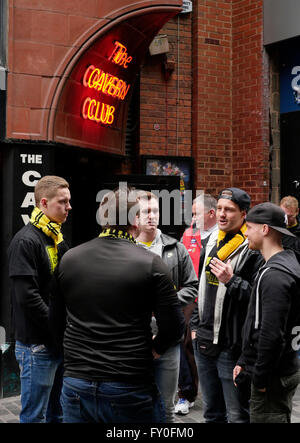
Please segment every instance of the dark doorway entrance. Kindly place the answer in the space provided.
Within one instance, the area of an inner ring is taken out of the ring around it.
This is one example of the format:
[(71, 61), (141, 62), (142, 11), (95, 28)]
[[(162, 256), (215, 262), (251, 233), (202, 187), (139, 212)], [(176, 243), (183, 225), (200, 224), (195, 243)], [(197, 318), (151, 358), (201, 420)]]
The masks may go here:
[(63, 227), (65, 236), (70, 246), (74, 247), (79, 244), (87, 241), (99, 234), (100, 228), (96, 221), (96, 212), (98, 208), (96, 197), (103, 176), (114, 175), (121, 164), (121, 159), (117, 157), (100, 155), (101, 153), (94, 151), (75, 148), (57, 148), (55, 158), (55, 174), (64, 177), (70, 184), (72, 210), (67, 221)]
[[(103, 189), (112, 190), (121, 182), (126, 182), (130, 185), (138, 189), (151, 191), (158, 190), (165, 190), (171, 193), (174, 189), (180, 190), (180, 178), (176, 176), (151, 176), (134, 174), (130, 175), (118, 175), (121, 168), (122, 157), (104, 156), (98, 152), (87, 150), (77, 149), (57, 148), (55, 158), (55, 174), (64, 177), (70, 184), (72, 210), (67, 221), (63, 226), (64, 235), (69, 245), (72, 247), (87, 241), (99, 235), (101, 229), (96, 218), (96, 214), (99, 207), (99, 201), (97, 201), (97, 194)], [(159, 226), (163, 232), (179, 239), (183, 231), (186, 226), (174, 224), (174, 204), (172, 200), (170, 202), (170, 225)]]
[(300, 139), (299, 135), (300, 121), (300, 112), (291, 112), (289, 113), (281, 114), (280, 121), (281, 145), (281, 199), (283, 196), (290, 195), (295, 196), (299, 201), (300, 197)]

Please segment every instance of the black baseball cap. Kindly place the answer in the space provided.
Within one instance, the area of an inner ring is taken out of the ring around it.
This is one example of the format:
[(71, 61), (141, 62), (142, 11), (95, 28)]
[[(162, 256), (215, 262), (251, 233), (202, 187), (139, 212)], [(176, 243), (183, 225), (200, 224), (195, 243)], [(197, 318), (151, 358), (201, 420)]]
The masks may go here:
[(222, 190), (219, 194), (218, 199), (228, 199), (232, 201), (238, 205), (241, 210), (245, 210), (248, 211), (250, 207), (251, 201), (250, 197), (247, 192), (239, 188), (232, 187), (230, 188), (226, 188)]
[(287, 217), (284, 211), (277, 205), (270, 202), (266, 202), (257, 205), (252, 208), (248, 213), (246, 217), (246, 222), (251, 222), (259, 224), (266, 224), (272, 228), (284, 234), (295, 237), (295, 235), (293, 234), (286, 228), (287, 224)]

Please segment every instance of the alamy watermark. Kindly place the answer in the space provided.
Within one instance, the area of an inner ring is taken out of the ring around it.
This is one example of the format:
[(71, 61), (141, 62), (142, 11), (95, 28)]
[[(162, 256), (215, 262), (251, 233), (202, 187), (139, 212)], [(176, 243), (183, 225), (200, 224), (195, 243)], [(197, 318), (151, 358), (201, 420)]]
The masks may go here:
[(292, 330), (292, 335), (295, 336), (292, 341), (291, 346), (292, 344), (292, 349), (295, 351), (299, 351), (300, 349), (300, 326), (294, 326)]
[[(118, 188), (119, 192), (118, 196), (119, 198), (118, 205), (117, 203), (115, 191), (106, 189), (98, 192), (96, 196), (96, 201), (100, 206), (96, 213), (96, 217), (97, 223), (103, 226), (108, 225), (112, 226), (118, 224), (119, 226), (133, 224), (135, 218), (138, 214), (139, 210), (139, 205), (134, 203), (138, 199), (147, 198), (147, 191), (138, 189), (132, 189), (128, 187), (127, 182), (120, 182)], [(160, 190), (151, 190), (150, 192), (155, 195), (160, 203), (160, 224), (165, 226), (174, 225), (190, 225), (192, 221), (192, 216), (193, 194), (192, 190), (185, 190), (183, 194), (178, 188), (171, 191), (165, 189)], [(195, 198), (203, 204), (204, 190), (197, 190)]]

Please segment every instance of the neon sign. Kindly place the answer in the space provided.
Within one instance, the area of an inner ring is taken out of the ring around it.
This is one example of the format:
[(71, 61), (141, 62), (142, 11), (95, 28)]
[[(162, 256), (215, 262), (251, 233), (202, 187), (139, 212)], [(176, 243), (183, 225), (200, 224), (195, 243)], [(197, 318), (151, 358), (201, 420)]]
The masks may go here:
[(132, 60), (132, 56), (128, 56), (127, 49), (125, 46), (120, 43), (116, 41), (115, 44), (115, 48), (111, 55), (110, 54), (109, 60), (127, 69), (128, 65)]
[(126, 82), (113, 75), (106, 73), (100, 69), (90, 65), (87, 69), (84, 75), (83, 80), (83, 85), (86, 87), (93, 88), (101, 92), (123, 100), (126, 96), (128, 92), (130, 85), (127, 85)]
[(115, 107), (95, 100), (87, 97), (84, 102), (82, 108), (82, 115), (84, 119), (88, 119), (96, 122), (111, 125), (114, 119)]
[[(82, 82), (84, 87), (95, 90), (101, 94), (120, 100), (124, 100), (131, 86), (123, 80), (112, 74), (105, 72), (101, 69), (93, 65), (89, 65), (84, 74)], [(88, 119), (97, 123), (101, 123), (105, 125), (110, 125), (113, 123), (115, 115), (115, 107), (90, 97), (86, 97), (81, 108), (81, 114), (84, 119)], [(114, 44), (115, 46), (111, 54), (108, 59), (126, 70), (133, 57), (128, 55), (126, 47), (119, 42), (115, 41)]]

